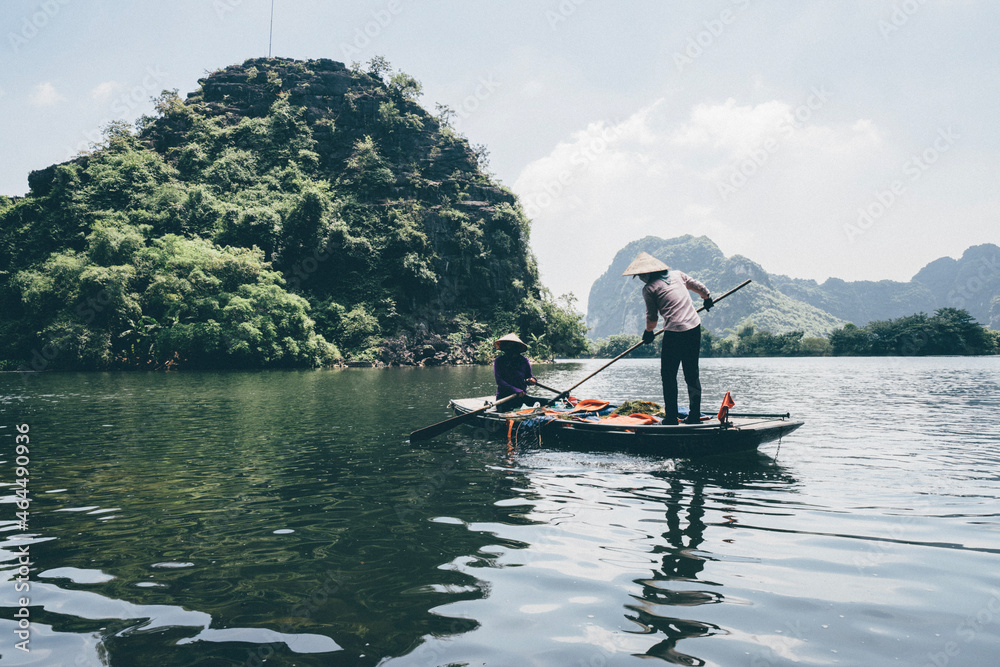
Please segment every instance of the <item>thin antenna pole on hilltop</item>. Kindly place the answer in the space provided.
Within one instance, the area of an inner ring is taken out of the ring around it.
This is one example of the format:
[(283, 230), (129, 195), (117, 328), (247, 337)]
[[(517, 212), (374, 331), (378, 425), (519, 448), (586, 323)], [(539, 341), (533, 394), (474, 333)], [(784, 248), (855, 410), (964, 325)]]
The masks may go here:
[(272, 57), (271, 56), (271, 52), (273, 37), (273, 24), (274, 4), (274, 0), (271, 0), (271, 13), (270, 18), (269, 39), (269, 43), (268, 58)]

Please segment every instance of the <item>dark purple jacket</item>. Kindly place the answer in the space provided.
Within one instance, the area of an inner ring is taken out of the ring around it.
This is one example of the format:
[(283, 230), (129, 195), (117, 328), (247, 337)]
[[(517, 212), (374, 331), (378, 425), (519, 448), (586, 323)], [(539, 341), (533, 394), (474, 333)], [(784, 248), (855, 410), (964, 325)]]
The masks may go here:
[(527, 384), (526, 380), (532, 376), (531, 366), (527, 358), (522, 355), (511, 356), (500, 354), (494, 362), (494, 373), (497, 386), (496, 398), (501, 398), (527, 390)]

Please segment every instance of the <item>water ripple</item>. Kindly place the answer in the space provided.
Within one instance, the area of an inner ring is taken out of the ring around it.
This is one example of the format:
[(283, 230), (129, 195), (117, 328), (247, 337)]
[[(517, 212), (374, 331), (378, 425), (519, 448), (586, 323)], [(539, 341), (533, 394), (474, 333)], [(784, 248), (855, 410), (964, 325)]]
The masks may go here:
[[(11, 424), (28, 414), (46, 437), (45, 454), (33, 458), (31, 534), (18, 541), (16, 522), (2, 516), (0, 633), (13, 631), (15, 544), (30, 544), (33, 641), (68, 662), (177, 665), (198, 664), (400, 665), (451, 664), (634, 664), (647, 657), (680, 664), (920, 664), (957, 646), (962, 664), (989, 664), (1000, 651), (1000, 576), (994, 573), (1000, 530), (995, 414), (1000, 405), (998, 360), (706, 359), (702, 370), (708, 404), (732, 390), (741, 411), (793, 411), (807, 426), (753, 456), (672, 462), (654, 457), (510, 448), (463, 428), (416, 447), (404, 437), (413, 427), (445, 418), (447, 398), (488, 393), (493, 381), (488, 368), (205, 374), (43, 374), (1, 407)], [(626, 360), (586, 384), (591, 396), (658, 398), (657, 361)], [(544, 383), (567, 387), (593, 367), (589, 361), (538, 368)], [(17, 497), (7, 485), (0, 506), (10, 510)], [(0, 434), (5, 448), (13, 435), (7, 427)]]

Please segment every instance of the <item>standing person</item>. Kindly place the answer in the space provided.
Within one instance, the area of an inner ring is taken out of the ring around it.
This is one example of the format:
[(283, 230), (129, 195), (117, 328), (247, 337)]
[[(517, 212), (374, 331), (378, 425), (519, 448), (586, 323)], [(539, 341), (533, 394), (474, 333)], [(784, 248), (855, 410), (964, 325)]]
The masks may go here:
[(521, 341), (517, 335), (511, 333), (496, 340), (494, 346), (501, 351), (494, 362), (494, 374), (497, 385), (496, 399), (500, 399), (515, 394), (519, 397), (506, 402), (503, 407), (508, 411), (526, 405), (532, 405), (541, 400), (527, 395), (527, 385), (536, 383), (532, 373), (530, 362), (523, 354), (527, 349), (527, 345)]
[(688, 289), (702, 296), (706, 312), (713, 304), (710, 292), (704, 284), (678, 270), (671, 270), (668, 265), (642, 251), (622, 275), (638, 275), (645, 284), (642, 293), (646, 308), (646, 324), (642, 339), (645, 344), (652, 343), (659, 316), (663, 316), (665, 322), (661, 352), (661, 374), (664, 398), (664, 424), (677, 424), (678, 396), (677, 376), (678, 366), (682, 367), (689, 398), (689, 414), (684, 423), (693, 424), (700, 423), (701, 409), (701, 387), (699, 371), (699, 362), (701, 339), (701, 320), (697, 313)]

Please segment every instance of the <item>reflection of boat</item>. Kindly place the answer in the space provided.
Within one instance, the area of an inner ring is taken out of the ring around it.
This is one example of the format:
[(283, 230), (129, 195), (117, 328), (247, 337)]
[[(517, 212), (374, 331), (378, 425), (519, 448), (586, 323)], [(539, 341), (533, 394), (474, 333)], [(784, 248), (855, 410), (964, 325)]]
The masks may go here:
[[(776, 440), (800, 427), (804, 422), (792, 420), (787, 415), (731, 416), (723, 422), (713, 418), (691, 425), (673, 425), (609, 422), (595, 417), (588, 419), (566, 415), (543, 414), (541, 410), (502, 413), (491, 409), (474, 416), (475, 424), (490, 431), (511, 433), (515, 427), (537, 429), (542, 442), (549, 445), (575, 449), (625, 451), (671, 458), (688, 458), (723, 453), (755, 450), (762, 444)], [(458, 416), (476, 411), (495, 400), (491, 397), (453, 399), (449, 405)]]
[(670, 479), (676, 477), (698, 484), (706, 484), (730, 491), (740, 491), (747, 488), (757, 489), (764, 482), (786, 485), (795, 484), (796, 480), (786, 468), (773, 458), (761, 451), (755, 451), (732, 457), (719, 457), (707, 459), (692, 459), (680, 461), (668, 471), (652, 471), (650, 475)]

